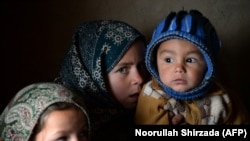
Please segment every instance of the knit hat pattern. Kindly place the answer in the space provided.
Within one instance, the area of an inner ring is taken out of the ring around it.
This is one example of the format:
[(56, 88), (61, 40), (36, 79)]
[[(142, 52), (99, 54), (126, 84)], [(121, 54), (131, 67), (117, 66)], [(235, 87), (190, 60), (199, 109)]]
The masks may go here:
[[(162, 20), (154, 30), (152, 38), (147, 47), (145, 59), (146, 66), (151, 74), (156, 80), (166, 93), (173, 97), (177, 99), (184, 100), (188, 100), (196, 98), (201, 96), (208, 92), (210, 86), (215, 76), (216, 66), (215, 64), (218, 53), (221, 46), (220, 41), (217, 34), (215, 29), (209, 20), (205, 17), (197, 10), (190, 10), (189, 12), (182, 10), (177, 13), (172, 11), (166, 18)], [(191, 90), (184, 92), (178, 92), (163, 84), (160, 80), (155, 61), (156, 56), (155, 51), (160, 43), (171, 39), (180, 39), (185, 40), (195, 45), (199, 49), (203, 56), (206, 62), (207, 68), (206, 72), (202, 81), (199, 86)]]

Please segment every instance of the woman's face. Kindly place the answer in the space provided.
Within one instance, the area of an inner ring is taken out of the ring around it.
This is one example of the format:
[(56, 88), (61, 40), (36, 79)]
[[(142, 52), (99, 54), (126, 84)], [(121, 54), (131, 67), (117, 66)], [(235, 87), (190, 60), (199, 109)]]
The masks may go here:
[(110, 86), (111, 91), (115, 99), (125, 108), (129, 109), (134, 108), (137, 104), (138, 96), (141, 90), (143, 82), (144, 82), (147, 76), (143, 76), (146, 75), (146, 68), (144, 67), (144, 63), (145, 43), (139, 39), (132, 44), (130, 48), (125, 54), (115, 67), (108, 73), (108, 79)]

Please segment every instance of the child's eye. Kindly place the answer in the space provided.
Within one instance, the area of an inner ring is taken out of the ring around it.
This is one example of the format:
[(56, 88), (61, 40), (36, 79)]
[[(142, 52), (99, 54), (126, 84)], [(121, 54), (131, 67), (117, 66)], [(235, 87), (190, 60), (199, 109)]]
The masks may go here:
[(123, 73), (127, 73), (128, 72), (128, 68), (127, 67), (123, 67), (119, 69), (118, 68), (118, 72)]
[(196, 59), (194, 58), (188, 58), (187, 57), (186, 62), (192, 63), (196, 62)]
[(55, 140), (58, 141), (66, 141), (67, 139), (67, 137), (65, 136), (61, 136), (63, 137), (59, 137), (59, 138)]
[(173, 62), (173, 59), (171, 58), (166, 58), (165, 61), (169, 63)]

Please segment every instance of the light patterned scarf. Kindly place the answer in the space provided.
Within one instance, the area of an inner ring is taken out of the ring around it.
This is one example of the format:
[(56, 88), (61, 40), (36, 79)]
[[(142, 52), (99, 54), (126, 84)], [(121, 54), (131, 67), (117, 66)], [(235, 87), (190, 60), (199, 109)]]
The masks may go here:
[(77, 95), (75, 95), (72, 91), (65, 87), (61, 85), (53, 83), (36, 83), (27, 86), (20, 90), (11, 101), (4, 110), (0, 116), (0, 132), (1, 138), (5, 141), (28, 141), (30, 138), (33, 130), (38, 121), (39, 118), (46, 109), (51, 105), (56, 103), (63, 102), (71, 103), (75, 105), (81, 109), (87, 118), (88, 123), (90, 128), (90, 123), (88, 115), (85, 109), (84, 104), (82, 98)]

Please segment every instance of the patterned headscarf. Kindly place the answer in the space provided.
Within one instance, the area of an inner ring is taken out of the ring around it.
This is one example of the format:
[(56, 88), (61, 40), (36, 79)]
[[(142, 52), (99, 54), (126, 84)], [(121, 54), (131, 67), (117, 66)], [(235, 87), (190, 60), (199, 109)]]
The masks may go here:
[(62, 63), (60, 75), (55, 81), (55, 82), (69, 86), (77, 90), (84, 98), (87, 108), (89, 109), (92, 126), (97, 126), (108, 121), (112, 118), (114, 118), (123, 113), (123, 109), (117, 101), (113, 97), (107, 89), (106, 79), (107, 75), (120, 60), (132, 44), (136, 39), (141, 38), (144, 40), (144, 36), (137, 30), (133, 27), (121, 21), (109, 20), (95, 20), (97, 21), (92, 21), (81, 24), (76, 30), (72, 38), (72, 43)]
[(51, 105), (56, 103), (63, 102), (71, 103), (75, 105), (81, 109), (85, 115), (87, 119), (88, 125), (90, 128), (90, 123), (88, 115), (85, 109), (84, 104), (82, 98), (74, 94), (72, 91), (61, 85), (53, 83), (36, 83), (27, 86), (20, 90), (6, 107), (3, 112), (0, 116), (0, 137), (6, 141), (28, 141), (30, 138), (33, 130), (38, 121), (39, 118), (47, 108)]

